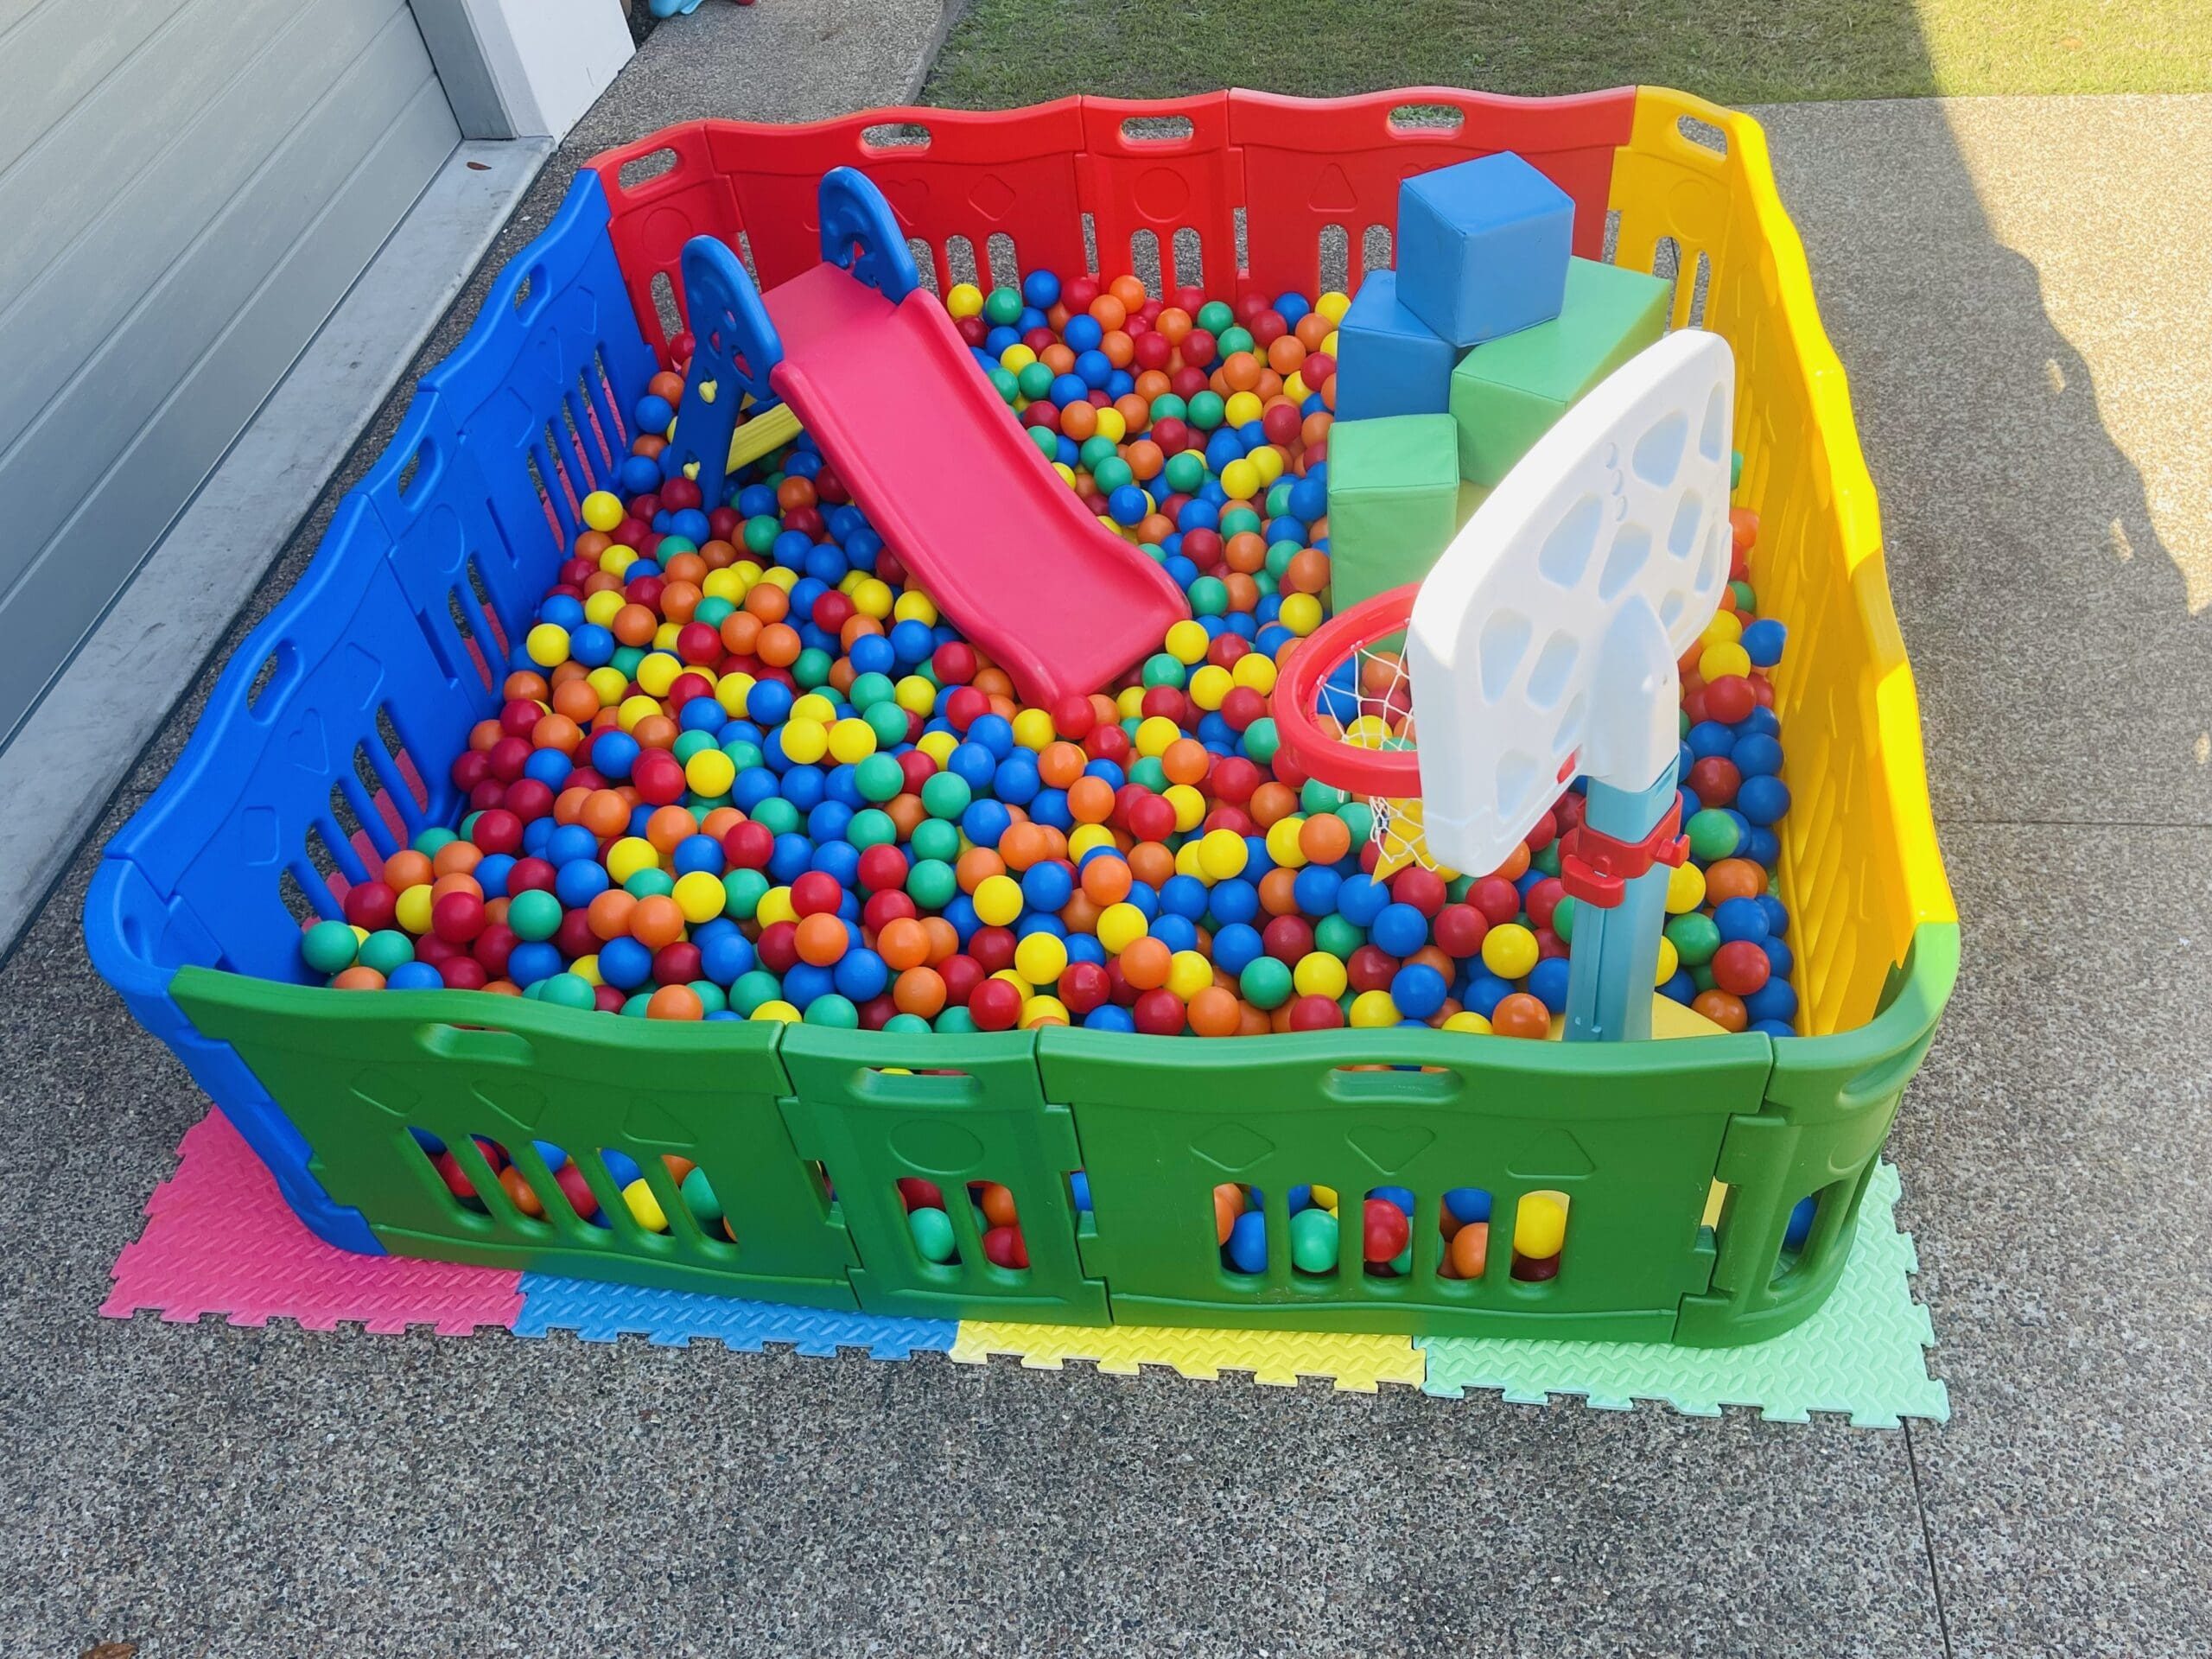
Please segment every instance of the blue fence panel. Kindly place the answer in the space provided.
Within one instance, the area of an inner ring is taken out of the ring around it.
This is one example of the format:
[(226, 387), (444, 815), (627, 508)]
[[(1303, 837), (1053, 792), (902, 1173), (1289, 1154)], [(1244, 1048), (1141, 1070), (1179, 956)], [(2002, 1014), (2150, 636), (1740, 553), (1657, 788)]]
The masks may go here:
[(397, 436), (339, 511), (301, 582), (238, 648), (171, 775), (110, 843), (87, 900), (85, 930), (94, 963), (144, 1025), (168, 1043), (272, 1171), (301, 1219), (328, 1243), (359, 1251), (381, 1250), (358, 1211), (332, 1204), (308, 1166), (309, 1147), (228, 1046), (200, 1036), (168, 994), (173, 974), (187, 963), (299, 981), (299, 908), (339, 916), (330, 872), (356, 882), (369, 874), (353, 833), (387, 855), (426, 824), (451, 823), (459, 804), (446, 772), (474, 722), (493, 710), (512, 652), (580, 524), (577, 504), (625, 455), (628, 410), (658, 366), (639, 332), (607, 232), (608, 208), (596, 175), (580, 173), (554, 221), (504, 269), (463, 342), (422, 380)]

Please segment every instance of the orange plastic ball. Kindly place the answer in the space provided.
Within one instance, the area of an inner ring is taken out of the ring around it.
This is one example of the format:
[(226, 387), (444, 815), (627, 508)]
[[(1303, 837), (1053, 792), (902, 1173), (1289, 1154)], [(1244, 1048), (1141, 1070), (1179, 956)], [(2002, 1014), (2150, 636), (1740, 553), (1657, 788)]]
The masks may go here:
[(1729, 1032), (1738, 1033), (1747, 1028), (1748, 1013), (1742, 1000), (1732, 994), (1716, 988), (1700, 993), (1694, 997), (1691, 1005), (1694, 1011)]
[(381, 879), (396, 892), (403, 892), (412, 887), (429, 885), (435, 877), (429, 856), (410, 849), (396, 853), (384, 865)]
[(1192, 1030), (1200, 1037), (1223, 1037), (1236, 1035), (1242, 1023), (1239, 1001), (1234, 994), (1216, 985), (1198, 991), (1189, 1003), (1185, 1017)]
[(1482, 1278), (1486, 1267), (1488, 1223), (1475, 1222), (1461, 1226), (1452, 1236), (1446, 1254), (1446, 1260), (1452, 1276), (1471, 1280)]
[(631, 936), (655, 951), (682, 938), (686, 925), (683, 912), (673, 898), (664, 895), (652, 895), (638, 899), (629, 918)]
[(1119, 960), (1123, 976), (1131, 986), (1141, 990), (1156, 988), (1166, 984), (1171, 969), (1173, 953), (1166, 943), (1159, 939), (1146, 938), (1133, 942), (1122, 951)]
[(1706, 871), (1707, 903), (1716, 906), (1732, 898), (1756, 898), (1764, 893), (1768, 885), (1764, 869), (1753, 860), (1739, 858), (1717, 860)]
[(1243, 1195), (1241, 1188), (1234, 1184), (1222, 1184), (1212, 1189), (1217, 1240), (1218, 1244), (1226, 1244), (1237, 1217), (1243, 1212)]
[(652, 995), (647, 1003), (646, 1018), (658, 1020), (698, 1020), (703, 1019), (704, 1010), (702, 998), (687, 985), (670, 985), (658, 988)]
[(829, 967), (841, 959), (849, 949), (849, 935), (846, 924), (835, 913), (821, 912), (800, 918), (796, 927), (793, 944), (800, 959), (816, 967)]
[(1334, 813), (1321, 813), (1306, 818), (1299, 830), (1299, 848), (1309, 863), (1327, 865), (1338, 862), (1351, 850), (1351, 836), (1348, 824)]
[(1115, 788), (1105, 779), (1086, 774), (1077, 779), (1067, 790), (1067, 807), (1072, 817), (1080, 823), (1103, 823), (1111, 817), (1115, 804)]
[(887, 967), (898, 973), (920, 967), (929, 959), (929, 938), (920, 921), (909, 918), (899, 918), (888, 922), (878, 933), (875, 948)]
[(1119, 902), (1127, 897), (1134, 884), (1132, 871), (1126, 861), (1110, 856), (1100, 856), (1087, 862), (1081, 872), (1081, 887), (1084, 896), (1100, 908)]
[(1497, 1035), (1526, 1039), (1543, 1039), (1549, 1034), (1549, 1014), (1543, 1001), (1529, 993), (1513, 993), (1500, 1000), (1491, 1017), (1491, 1030)]
[(587, 909), (587, 919), (592, 933), (603, 942), (628, 934), (631, 914), (639, 901), (634, 896), (620, 888), (611, 888), (594, 897)]
[(942, 976), (927, 965), (915, 965), (900, 973), (892, 989), (893, 1002), (899, 1012), (931, 1019), (942, 1011), (947, 1000), (947, 988)]

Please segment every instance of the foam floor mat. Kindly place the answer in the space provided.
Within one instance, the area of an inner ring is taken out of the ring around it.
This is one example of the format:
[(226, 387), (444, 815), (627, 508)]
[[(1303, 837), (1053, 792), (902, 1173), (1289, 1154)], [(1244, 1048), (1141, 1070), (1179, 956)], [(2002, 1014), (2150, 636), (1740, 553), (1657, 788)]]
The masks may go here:
[(1851, 1260), (1830, 1303), (1798, 1330), (1755, 1347), (1708, 1351), (1649, 1344), (1239, 1332), (1127, 1326), (1096, 1328), (905, 1319), (803, 1308), (505, 1270), (353, 1255), (319, 1242), (292, 1216), (264, 1167), (219, 1114), (212, 1114), (185, 1135), (176, 1173), (147, 1202), (144, 1235), (121, 1252), (103, 1313), (124, 1319), (150, 1309), (171, 1323), (217, 1315), (248, 1326), (281, 1317), (317, 1331), (354, 1322), (381, 1334), (422, 1327), (452, 1337), (493, 1325), (529, 1338), (563, 1330), (594, 1343), (634, 1335), (668, 1347), (704, 1339), (752, 1351), (773, 1344), (823, 1357), (849, 1350), (887, 1362), (931, 1351), (971, 1364), (1008, 1355), (1029, 1369), (1056, 1370), (1072, 1359), (1126, 1375), (1154, 1363), (1199, 1381), (1236, 1374), (1268, 1385), (1322, 1378), (1339, 1389), (1371, 1392), (1388, 1382), (1443, 1396), (1494, 1391), (1517, 1403), (1571, 1395), (1600, 1409), (1659, 1401), (1696, 1416), (1739, 1404), (1783, 1421), (1834, 1412), (1863, 1427), (1895, 1427), (1901, 1418), (1948, 1419), (1948, 1394), (1926, 1369), (1933, 1328), (1909, 1287), (1916, 1261), (1910, 1237), (1896, 1230), (1897, 1172), (1885, 1164), (1869, 1186)]

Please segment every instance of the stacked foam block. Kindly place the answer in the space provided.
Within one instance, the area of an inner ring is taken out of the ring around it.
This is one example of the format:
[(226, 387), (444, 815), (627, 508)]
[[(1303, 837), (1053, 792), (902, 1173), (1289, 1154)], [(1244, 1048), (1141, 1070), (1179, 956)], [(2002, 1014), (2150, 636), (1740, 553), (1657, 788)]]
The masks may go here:
[(1573, 200), (1518, 155), (1501, 153), (1410, 177), (1400, 187), (1395, 270), (1368, 274), (1338, 327), (1337, 417), (1329, 438), (1329, 501), (1333, 606), (1338, 610), (1423, 576), (1478, 504), (1572, 404), (1665, 332), (1669, 285), (1651, 275), (1571, 257)]

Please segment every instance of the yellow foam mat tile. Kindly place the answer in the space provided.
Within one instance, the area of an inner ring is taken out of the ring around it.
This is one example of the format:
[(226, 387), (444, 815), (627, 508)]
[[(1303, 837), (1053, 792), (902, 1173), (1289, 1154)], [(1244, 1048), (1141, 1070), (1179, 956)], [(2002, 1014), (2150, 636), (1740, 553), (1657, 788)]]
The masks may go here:
[(1223, 1371), (1248, 1371), (1257, 1383), (1294, 1387), (1301, 1377), (1325, 1378), (1338, 1390), (1374, 1393), (1383, 1382), (1421, 1387), (1426, 1380), (1426, 1357), (1407, 1337), (1376, 1334), (1319, 1333), (1130, 1326), (1097, 1327), (1046, 1325), (963, 1320), (950, 1354), (953, 1361), (981, 1364), (995, 1354), (1016, 1356), (1026, 1368), (1058, 1370), (1069, 1359), (1089, 1360), (1108, 1373), (1135, 1376), (1144, 1364), (1162, 1364), (1192, 1380), (1216, 1381)]

